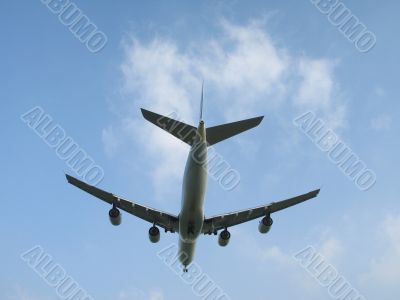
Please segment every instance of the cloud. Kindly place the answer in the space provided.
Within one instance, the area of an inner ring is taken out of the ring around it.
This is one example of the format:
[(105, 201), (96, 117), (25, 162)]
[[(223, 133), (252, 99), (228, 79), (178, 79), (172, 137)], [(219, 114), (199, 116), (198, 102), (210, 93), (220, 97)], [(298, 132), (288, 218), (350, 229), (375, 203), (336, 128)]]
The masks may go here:
[(400, 281), (400, 214), (398, 215), (388, 215), (379, 227), (379, 235), (381, 238), (379, 242), (383, 250), (380, 254), (380, 256), (371, 260), (369, 267), (369, 271), (363, 275), (361, 281), (367, 286), (381, 288), (398, 288), (398, 284)]
[(296, 267), (296, 262), (290, 253), (285, 253), (278, 245), (273, 245), (266, 247), (263, 243), (262, 239), (259, 238), (259, 234), (249, 234), (245, 232), (240, 228), (236, 227), (231, 229), (231, 232), (238, 240), (243, 241), (236, 246), (241, 255), (248, 258), (257, 260), (257, 263), (264, 263), (268, 264), (274, 263), (281, 267)]
[[(297, 268), (298, 265), (294, 256), (300, 249), (292, 252), (283, 250), (278, 245), (272, 245), (266, 248), (258, 236), (250, 235), (235, 227), (235, 235), (238, 235), (240, 239), (244, 241), (239, 247), (239, 250), (250, 257), (255, 258), (261, 262), (271, 263), (272, 262), (276, 263), (281, 266)], [(336, 263), (339, 259), (344, 251), (344, 246), (340, 240), (325, 232), (321, 232), (321, 237), (320, 242), (313, 246), (325, 259), (328, 263)]]
[(195, 124), (197, 119), (200, 90), (202, 77), (206, 79), (206, 103), (209, 91), (215, 101), (212, 110), (221, 110), (226, 120), (232, 121), (239, 118), (251, 117), (262, 112), (286, 112), (293, 107), (299, 114), (310, 108), (321, 111), (320, 117), (326, 117), (331, 127), (341, 126), (345, 117), (345, 106), (341, 103), (334, 74), (335, 61), (327, 59), (316, 59), (290, 56), (288, 50), (277, 46), (265, 29), (265, 22), (253, 20), (244, 25), (238, 25), (221, 19), (216, 35), (204, 41), (194, 41), (195, 49), (178, 47), (178, 42), (166, 38), (158, 37), (146, 42), (134, 37), (127, 38), (124, 43), (125, 58), (121, 65), (122, 81), (120, 92), (124, 101), (120, 103), (121, 111), (118, 121), (104, 129), (102, 135), (106, 154), (117, 155), (126, 140), (136, 144), (140, 143), (141, 156), (149, 160), (151, 165), (150, 172), (157, 199), (164, 199), (171, 195), (171, 186), (176, 186), (181, 179), (188, 150), (186, 145), (152, 125), (143, 123), (142, 119), (132, 117), (137, 109), (142, 106), (162, 114), (175, 112), (188, 123)]
[(164, 296), (161, 290), (157, 289), (152, 289), (147, 295), (143, 290), (136, 288), (130, 288), (128, 291), (124, 290), (119, 292), (118, 299), (121, 300), (163, 300)]
[(118, 136), (118, 134), (115, 130), (114, 126), (109, 126), (109, 127), (102, 130), (102, 139), (104, 146), (105, 151), (107, 155), (112, 156), (114, 152), (115, 154), (121, 144), (121, 140)]
[(163, 300), (164, 298), (164, 296), (162, 292), (158, 290), (153, 290), (150, 292), (149, 299), (150, 300)]
[(370, 124), (371, 128), (377, 131), (383, 131), (390, 130), (392, 125), (392, 117), (386, 114), (381, 114), (372, 119), (371, 118)]
[(333, 81), (333, 72), (334, 64), (332, 61), (325, 59), (317, 59), (313, 60), (308, 58), (301, 58), (299, 64), (299, 75), (301, 78), (301, 82), (295, 98), (295, 104), (300, 105), (304, 105), (312, 107), (319, 107), (326, 108), (330, 106), (332, 100), (331, 96), (333, 89), (334, 82)]
[(193, 110), (189, 99), (192, 97), (191, 88), (199, 87), (199, 79), (193, 74), (192, 65), (192, 61), (183, 53), (179, 52), (175, 43), (164, 39), (156, 38), (148, 44), (144, 44), (133, 37), (130, 42), (126, 42), (125, 47), (125, 51), (126, 57), (124, 62), (121, 66), (124, 82), (123, 89), (125, 92), (132, 93), (140, 98), (135, 101), (161, 111), (172, 111), (179, 112), (180, 116), (188, 120), (192, 119)]
[(21, 286), (17, 284), (12, 288), (10, 292), (5, 295), (6, 299), (13, 300), (13, 299), (18, 300), (29, 300), (48, 299), (44, 297), (35, 297), (31, 295), (29, 295), (25, 289)]
[(386, 92), (383, 88), (379, 86), (375, 86), (373, 90), (374, 95), (379, 98), (383, 98), (386, 94)]
[(331, 263), (337, 262), (343, 252), (344, 249), (341, 241), (334, 237), (330, 237), (328, 238), (322, 242), (320, 246), (318, 246), (319, 251), (325, 258), (325, 259)]
[(146, 300), (146, 294), (141, 289), (135, 288), (130, 288), (129, 291), (123, 290), (119, 292), (118, 297), (119, 300)]
[(298, 74), (300, 81), (296, 92), (294, 96), (294, 104), (302, 110), (309, 109), (321, 114), (328, 126), (333, 129), (345, 126), (345, 118), (346, 108), (341, 99), (339, 84), (335, 81), (334, 70), (338, 63), (336, 60), (324, 59), (312, 59), (303, 57), (299, 59), (298, 68)]
[(260, 250), (260, 256), (261, 260), (266, 261), (273, 261), (278, 263), (282, 265), (286, 265), (288, 266), (293, 264), (293, 258), (289, 255), (283, 252), (278, 246), (274, 245), (269, 248), (262, 250), (258, 249)]
[(204, 50), (205, 56), (198, 59), (197, 65), (207, 82), (212, 82), (221, 98), (229, 101), (228, 107), (225, 102), (225, 116), (229, 118), (243, 117), (243, 110), (247, 113), (255, 113), (260, 106), (267, 106), (275, 101), (279, 101), (286, 88), (284, 82), (289, 66), (289, 57), (286, 50), (278, 48), (273, 42), (271, 38), (263, 28), (263, 24), (252, 20), (247, 26), (239, 26), (223, 20), (220, 22), (222, 30), (222, 38), (218, 40), (212, 40), (207, 43)]

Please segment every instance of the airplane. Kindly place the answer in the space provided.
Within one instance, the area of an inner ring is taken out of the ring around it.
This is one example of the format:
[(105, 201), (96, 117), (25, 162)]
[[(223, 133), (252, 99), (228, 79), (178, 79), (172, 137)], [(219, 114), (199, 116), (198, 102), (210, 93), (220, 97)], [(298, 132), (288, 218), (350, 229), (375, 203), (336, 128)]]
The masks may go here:
[(184, 173), (182, 190), (181, 209), (179, 214), (175, 215), (148, 207), (125, 199), (86, 183), (66, 174), (67, 182), (113, 206), (109, 211), (109, 217), (111, 224), (117, 226), (121, 224), (121, 210), (140, 218), (152, 224), (148, 232), (149, 238), (152, 243), (157, 243), (160, 239), (160, 231), (158, 227), (164, 228), (165, 232), (178, 233), (180, 238), (179, 245), (179, 258), (184, 272), (188, 272), (188, 267), (193, 260), (197, 238), (202, 234), (209, 235), (217, 235), (219, 231), (218, 244), (223, 247), (228, 245), (231, 235), (227, 228), (262, 217), (258, 226), (259, 233), (265, 234), (269, 232), (273, 223), (271, 214), (316, 197), (321, 189), (316, 190), (278, 202), (274, 202), (256, 207), (210, 217), (204, 217), (204, 204), (206, 192), (208, 172), (207, 157), (207, 148), (227, 139), (257, 126), (261, 123), (263, 116), (206, 128), (203, 118), (203, 89), (202, 87), (200, 110), (200, 120), (197, 128), (187, 124), (142, 108), (141, 111), (144, 118), (155, 125), (166, 131), (190, 146), (190, 150), (188, 156)]

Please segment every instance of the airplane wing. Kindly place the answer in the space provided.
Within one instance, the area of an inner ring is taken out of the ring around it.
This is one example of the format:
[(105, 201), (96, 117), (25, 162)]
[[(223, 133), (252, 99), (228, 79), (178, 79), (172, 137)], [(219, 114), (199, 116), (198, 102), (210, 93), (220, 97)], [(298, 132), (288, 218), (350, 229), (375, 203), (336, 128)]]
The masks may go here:
[(222, 229), (226, 228), (259, 218), (267, 215), (284, 209), (308, 200), (313, 198), (317, 196), (320, 190), (318, 189), (302, 195), (301, 195), (285, 200), (277, 202), (273, 202), (269, 204), (249, 209), (234, 212), (215, 216), (205, 219), (202, 232), (205, 234), (210, 234)]
[(75, 178), (71, 176), (66, 174), (67, 181), (71, 184), (100, 199), (110, 204), (114, 204), (115, 206), (133, 215), (151, 223), (154, 223), (159, 226), (169, 231), (174, 232), (178, 232), (178, 217), (161, 211), (132, 202), (88, 184)]

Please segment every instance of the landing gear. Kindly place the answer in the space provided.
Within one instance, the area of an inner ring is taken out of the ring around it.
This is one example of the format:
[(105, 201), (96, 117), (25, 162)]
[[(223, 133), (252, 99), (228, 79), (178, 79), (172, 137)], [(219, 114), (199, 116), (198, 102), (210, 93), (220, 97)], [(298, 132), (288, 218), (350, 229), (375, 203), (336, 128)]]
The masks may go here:
[(183, 268), (183, 272), (185, 273), (189, 272), (188, 271), (186, 264)]

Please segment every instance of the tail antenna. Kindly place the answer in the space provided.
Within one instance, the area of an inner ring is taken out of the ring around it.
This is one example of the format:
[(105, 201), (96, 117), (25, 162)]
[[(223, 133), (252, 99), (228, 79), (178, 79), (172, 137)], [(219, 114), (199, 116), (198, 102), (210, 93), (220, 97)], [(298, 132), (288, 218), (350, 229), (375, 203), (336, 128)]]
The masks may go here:
[(200, 111), (200, 121), (204, 120), (203, 119), (203, 97), (204, 91), (203, 93), (204, 87), (204, 81), (203, 79), (202, 86), (201, 96)]

